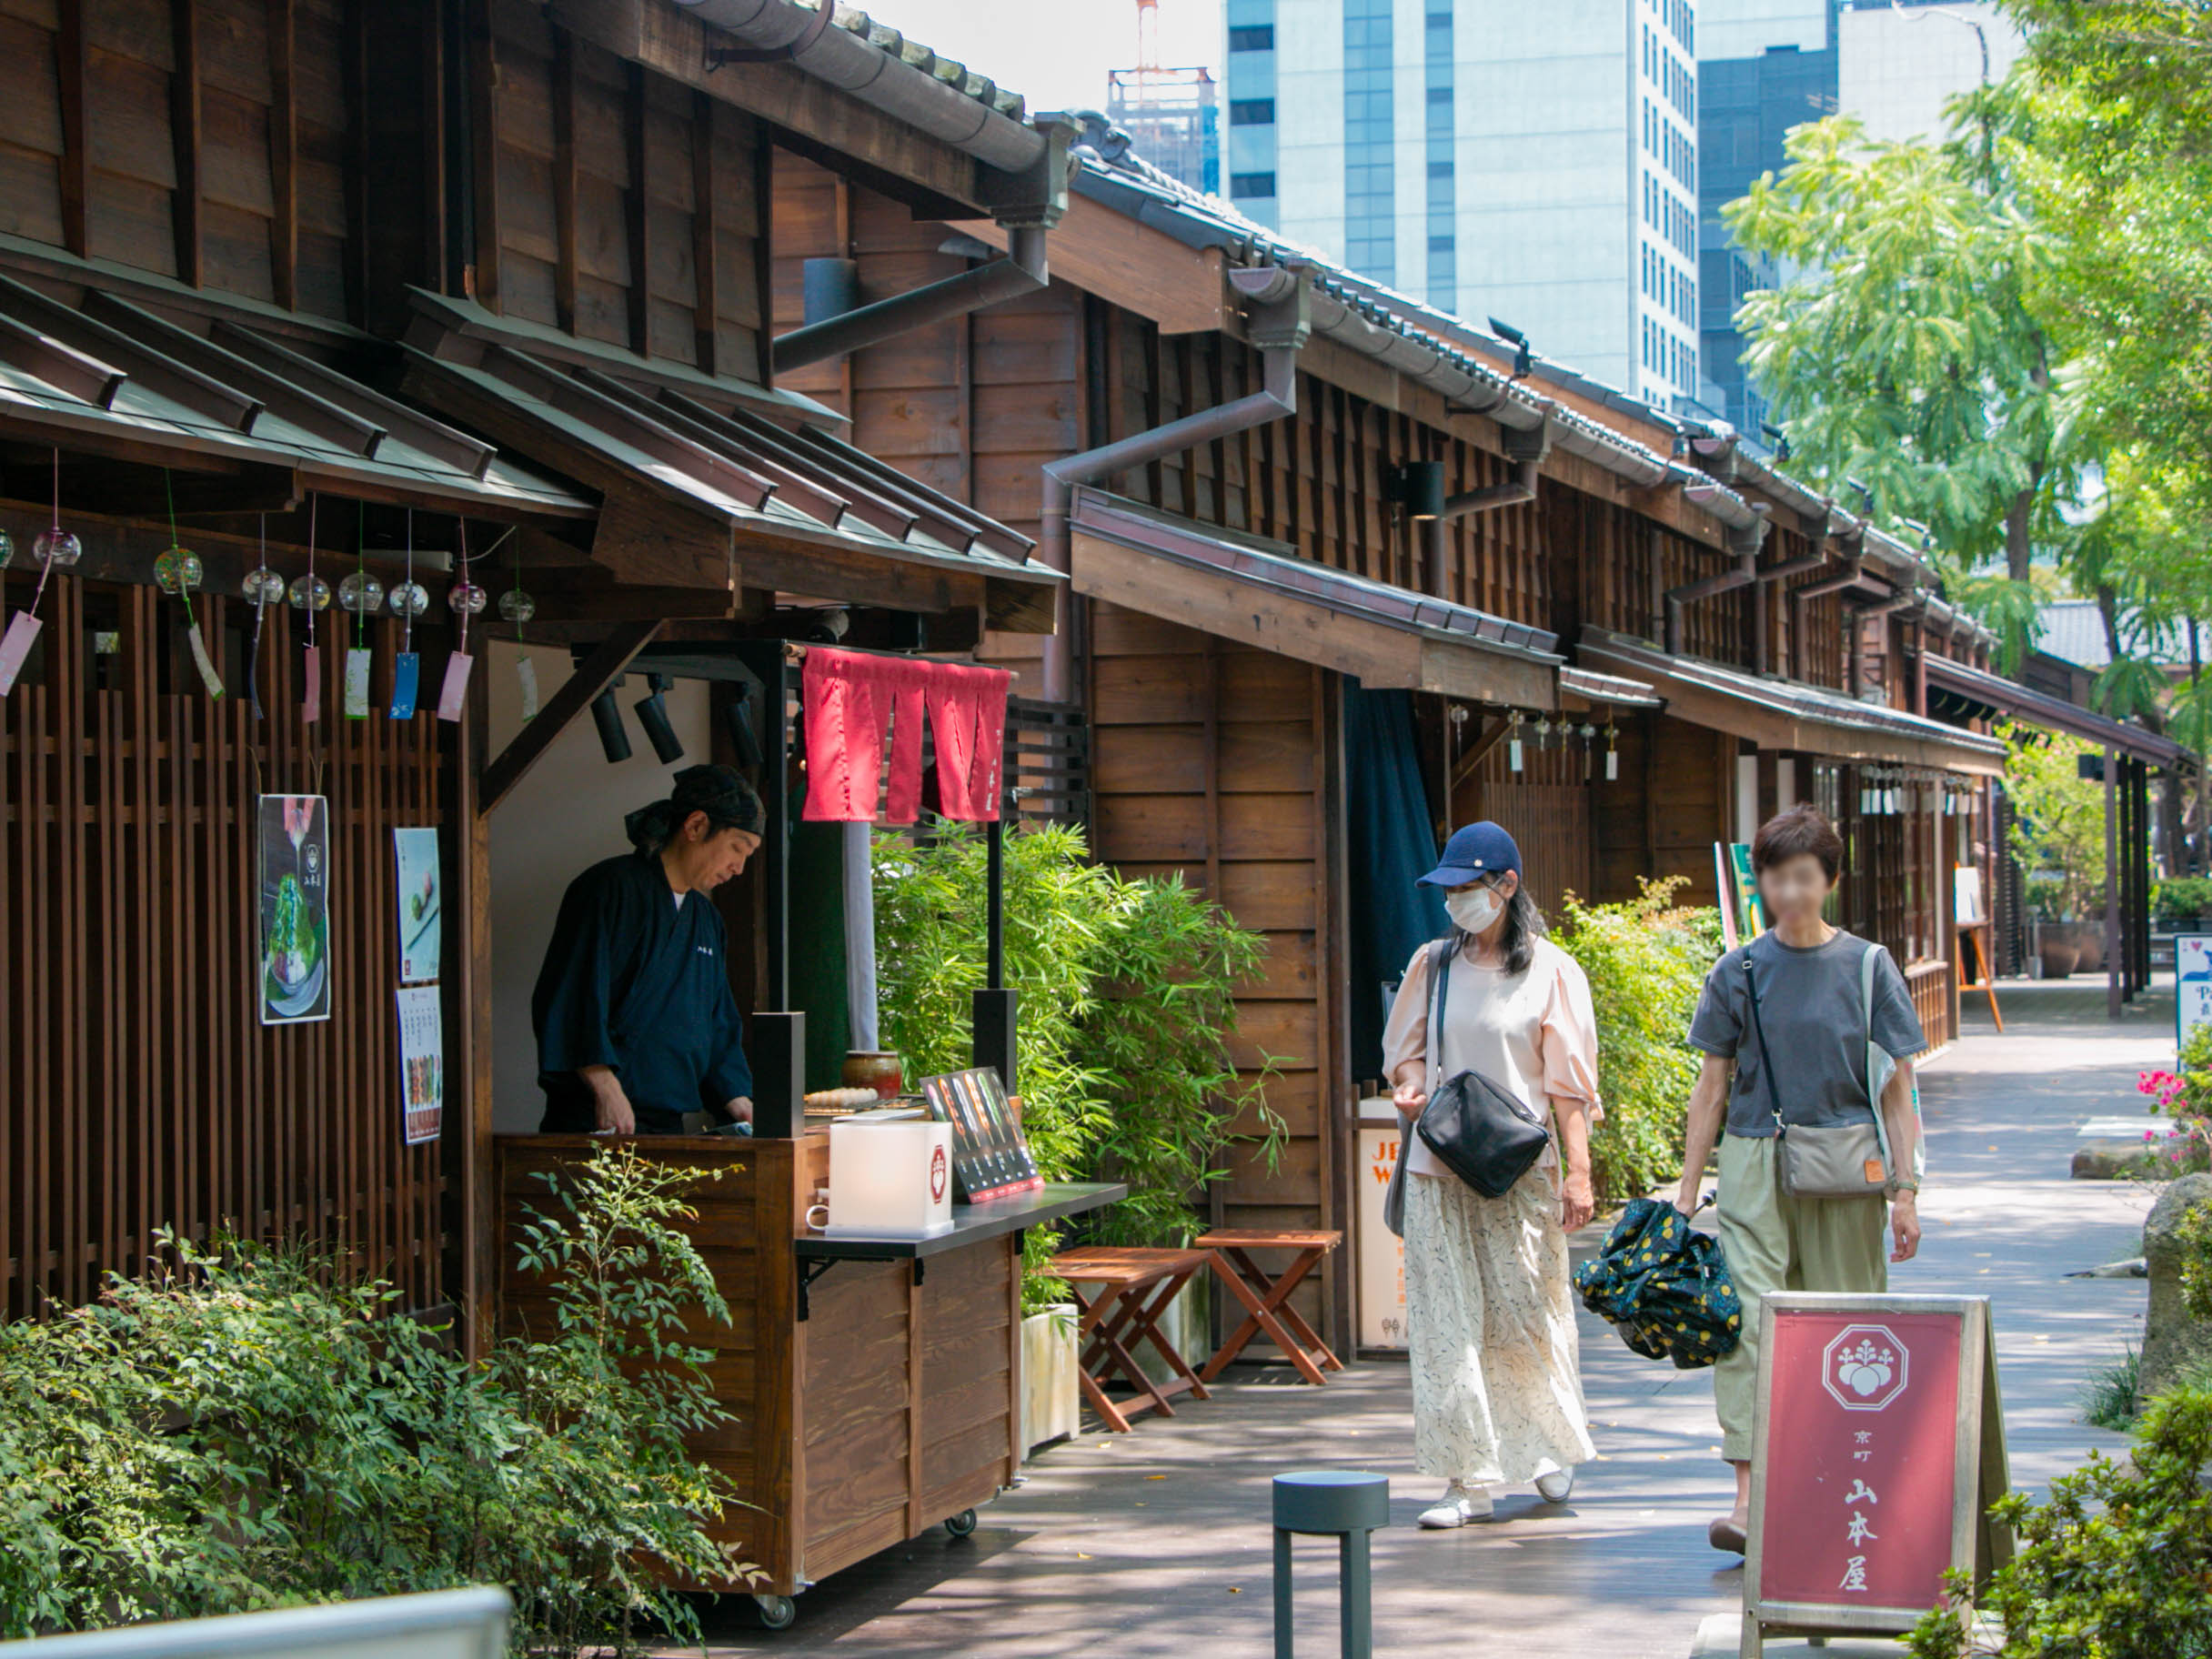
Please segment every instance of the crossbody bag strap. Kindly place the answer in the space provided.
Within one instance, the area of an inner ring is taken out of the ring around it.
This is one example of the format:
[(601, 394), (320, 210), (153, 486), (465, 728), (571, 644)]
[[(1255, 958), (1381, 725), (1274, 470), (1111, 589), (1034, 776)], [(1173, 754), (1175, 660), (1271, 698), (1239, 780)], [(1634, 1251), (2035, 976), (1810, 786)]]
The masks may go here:
[(1455, 932), (1436, 944), (1432, 965), (1432, 1004), (1427, 1029), (1428, 1091), (1432, 1096), (1442, 1081), (1442, 1033), (1452, 956), (1456, 953), (1457, 936)]
[(1865, 1049), (1863, 1058), (1867, 1072), (1869, 1101), (1874, 1118), (1881, 1156), (1885, 1168), (1893, 1178), (1898, 1174), (1888, 1138), (1880, 1092), (1874, 1086), (1875, 1038), (1872, 1030), (1873, 1001), (1877, 954), (1885, 954), (1885, 947), (1872, 942), (1862, 957), (1861, 983)]
[(1746, 946), (1743, 962), (1755, 1032), (1761, 1053), (1761, 1068), (1770, 1111), (1776, 1123), (1778, 1135), (1786, 1133), (1786, 1124), (1780, 1110), (1771, 1052), (1764, 1034), (1760, 1000), (1756, 986), (1750, 950)]

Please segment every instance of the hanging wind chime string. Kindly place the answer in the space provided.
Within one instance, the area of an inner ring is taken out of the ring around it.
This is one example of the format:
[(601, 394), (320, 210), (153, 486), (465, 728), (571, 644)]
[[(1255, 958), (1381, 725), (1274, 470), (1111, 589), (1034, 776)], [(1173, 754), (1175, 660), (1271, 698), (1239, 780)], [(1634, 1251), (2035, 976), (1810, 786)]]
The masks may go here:
[(0, 636), (0, 698), (12, 691), (42, 627), (37, 613), (48, 580), (55, 565), (74, 566), (81, 556), (81, 546), (75, 537), (61, 528), (59, 520), (59, 451), (54, 450), (54, 498), (52, 526), (36, 538), (34, 550), (42, 568), (30, 607), (9, 619), (4, 638)]
[(250, 581), (255, 607), (255, 624), (250, 642), (246, 678), (249, 705), (256, 722), (262, 718), (262, 709), (258, 695), (257, 674), (266, 616), (266, 600), (262, 579), (266, 571), (266, 514), (262, 512), (258, 518), (258, 561)]

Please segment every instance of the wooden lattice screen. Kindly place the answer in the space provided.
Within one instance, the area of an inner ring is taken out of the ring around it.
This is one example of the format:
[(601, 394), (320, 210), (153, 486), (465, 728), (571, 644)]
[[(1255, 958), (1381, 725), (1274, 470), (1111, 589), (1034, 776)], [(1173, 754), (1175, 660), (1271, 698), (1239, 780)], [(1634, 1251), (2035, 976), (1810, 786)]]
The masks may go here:
[[(203, 595), (196, 608), (233, 694), (214, 701), (204, 693), (185, 648), (180, 604), (153, 588), (55, 578), (43, 598), (44, 637), (22, 680), (0, 706), (0, 1226), (9, 1315), (86, 1300), (109, 1271), (143, 1272), (162, 1226), (201, 1239), (217, 1228), (341, 1243), (360, 1269), (391, 1276), (413, 1308), (440, 1302), (441, 1148), (403, 1145), (395, 994), (398, 942), (392, 828), (438, 823), (442, 728), (426, 707), (410, 721), (387, 719), (397, 623), (371, 625), (377, 667), (371, 719), (339, 719), (339, 616), (324, 616), (324, 719), (301, 722), (301, 613), (272, 607), (262, 642), (258, 722), (244, 694), (249, 607)], [(256, 794), (323, 792), (330, 802), (332, 1020), (265, 1030), (256, 1009)], [(425, 704), (434, 704), (443, 644), (424, 649)], [(11, 575), (5, 593), (10, 614), (30, 601), (29, 579)], [(446, 980), (453, 980), (457, 925), (447, 917)]]
[(1009, 700), (1002, 778), (1014, 795), (1014, 820), (1021, 823), (1087, 825), (1091, 814), (1091, 748), (1088, 726), (1079, 707), (1012, 697)]

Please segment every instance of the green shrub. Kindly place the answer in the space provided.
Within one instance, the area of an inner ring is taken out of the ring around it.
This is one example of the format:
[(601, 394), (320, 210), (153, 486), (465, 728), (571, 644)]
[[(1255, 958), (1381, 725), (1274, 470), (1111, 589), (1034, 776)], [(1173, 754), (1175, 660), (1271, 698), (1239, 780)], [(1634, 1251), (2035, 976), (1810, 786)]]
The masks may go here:
[(2084, 1390), (2082, 1399), (2084, 1421), (2094, 1426), (2116, 1432), (2132, 1431), (2141, 1412), (2139, 1353), (2129, 1346), (2119, 1360), (2093, 1375)]
[[(1930, 1612), (1908, 1639), (1914, 1659), (1959, 1659), (1969, 1654), (2023, 1659), (2200, 1659), (2212, 1653), (2212, 1598), (2206, 1586), (2212, 1571), (2212, 1507), (2203, 1483), (2212, 1454), (2212, 1393), (2190, 1389), (2164, 1395), (2148, 1406), (2132, 1455), (2121, 1461), (2094, 1453), (2086, 1465), (2053, 1482), (2049, 1502), (2039, 1506), (2015, 1492), (1992, 1505), (1992, 1515), (2016, 1535), (2016, 1553), (1993, 1577), (1977, 1604), (2003, 1631), (1996, 1645), (1968, 1634), (1956, 1606)], [(1969, 1587), (1954, 1577), (1951, 1594), (1963, 1598)]]
[(2079, 776), (2079, 759), (2102, 753), (2099, 746), (2088, 740), (2009, 723), (1999, 728), (2009, 747), (2003, 786), (2016, 810), (2015, 833), (2018, 858), (2028, 873), (2027, 896), (2032, 910), (2042, 920), (2063, 920), (2096, 914), (2101, 906), (2105, 839), (2105, 785)]
[(613, 1146), (555, 1186), (548, 1212), (533, 1219), (524, 1262), (545, 1271), (556, 1328), (532, 1342), (501, 1342), (476, 1366), (451, 1348), (448, 1329), (393, 1313), (388, 1284), (348, 1281), (334, 1257), (225, 1238), (209, 1250), (166, 1237), (176, 1267), (144, 1281), (112, 1279), (95, 1303), (0, 1328), (0, 1634), (16, 1636), (490, 1583), (506, 1584), (516, 1600), (515, 1649), (573, 1653), (588, 1645), (635, 1653), (640, 1623), (697, 1636), (697, 1621), (656, 1564), (705, 1576), (736, 1571), (705, 1534), (725, 1501), (719, 1477), (685, 1456), (681, 1434), (728, 1419), (706, 1391), (700, 1356), (672, 1340), (688, 1315), (728, 1316), (696, 1252), (674, 1227), (689, 1180)]
[(2212, 915), (2212, 877), (2170, 877), (2158, 882), (2154, 889), (2153, 907), (2157, 918), (2165, 922)]
[[(1241, 1077), (1231, 1056), (1235, 984), (1260, 971), (1265, 943), (1174, 877), (1129, 880), (1091, 861), (1081, 830), (1053, 826), (1010, 832), (1003, 840), (1006, 980), (1019, 993), (1018, 1076), (1025, 1129), (1041, 1172), (1050, 1180), (1109, 1179), (1129, 1181), (1132, 1196), (1087, 1224), (1098, 1238), (1121, 1243), (1182, 1243), (1191, 1235), (1197, 1198), (1239, 1136), (1255, 1132), (1271, 1158), (1281, 1131), (1260, 1100), (1264, 1075)], [(886, 834), (874, 842), (881, 1040), (904, 1057), (913, 1077), (970, 1065), (971, 994), (985, 980), (985, 841), (968, 826), (935, 823), (919, 842)], [(1040, 1270), (1058, 1242), (1052, 1229), (1031, 1229), (1028, 1242), (1032, 1311), (1058, 1292)]]
[(1706, 974), (1721, 953), (1718, 910), (1676, 907), (1673, 901), (1684, 879), (1644, 882), (1641, 896), (1625, 903), (1586, 905), (1570, 894), (1563, 900), (1556, 940), (1580, 963), (1590, 981), (1597, 1025), (1600, 1081), (1605, 1120), (1590, 1136), (1594, 1181), (1600, 1207), (1624, 1202), (1679, 1178), (1684, 1155), (1687, 1102), (1702, 1061), (1686, 1036)]

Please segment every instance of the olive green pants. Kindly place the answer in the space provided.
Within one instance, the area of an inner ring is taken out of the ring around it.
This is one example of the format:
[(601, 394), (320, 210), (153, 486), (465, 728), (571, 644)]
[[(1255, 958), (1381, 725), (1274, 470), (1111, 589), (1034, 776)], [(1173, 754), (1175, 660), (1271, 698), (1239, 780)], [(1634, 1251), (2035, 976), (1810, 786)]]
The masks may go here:
[(1754, 1455), (1761, 1297), (1771, 1292), (1803, 1291), (1879, 1293), (1887, 1288), (1887, 1263), (1885, 1244), (1887, 1202), (1876, 1197), (1801, 1198), (1783, 1189), (1776, 1138), (1723, 1135), (1719, 1150), (1718, 1241), (1743, 1307), (1742, 1341), (1715, 1367), (1715, 1403), (1724, 1437), (1723, 1454), (1730, 1462), (1749, 1462)]

